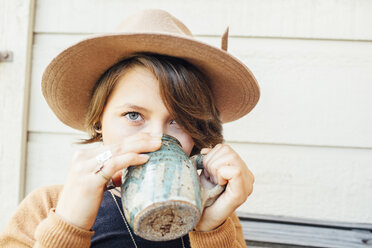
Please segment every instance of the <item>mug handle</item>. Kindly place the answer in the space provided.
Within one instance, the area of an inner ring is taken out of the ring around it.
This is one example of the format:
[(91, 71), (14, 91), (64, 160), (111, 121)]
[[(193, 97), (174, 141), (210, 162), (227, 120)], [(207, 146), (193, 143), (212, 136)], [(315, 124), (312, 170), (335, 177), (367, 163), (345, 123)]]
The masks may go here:
[[(225, 185), (222, 186), (218, 184), (214, 184), (213, 182), (209, 180), (202, 174), (200, 177), (202, 194), (202, 204), (203, 208), (211, 206), (221, 194), (222, 194), (226, 187)], [(194, 165), (197, 169), (202, 169), (204, 168), (203, 163), (203, 159), (204, 155), (199, 154), (191, 157), (190, 159)]]

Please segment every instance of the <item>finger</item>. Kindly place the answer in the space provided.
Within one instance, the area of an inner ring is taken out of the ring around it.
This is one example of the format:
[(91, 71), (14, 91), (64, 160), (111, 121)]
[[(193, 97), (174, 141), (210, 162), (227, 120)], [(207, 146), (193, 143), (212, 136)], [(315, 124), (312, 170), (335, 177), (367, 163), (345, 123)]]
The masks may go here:
[(142, 153), (155, 151), (161, 147), (161, 134), (154, 134), (142, 132), (127, 137), (120, 143), (116, 144), (104, 145), (97, 148), (93, 149), (82, 150), (85, 157), (89, 159), (89, 158), (96, 157), (97, 155), (109, 150), (111, 151), (113, 155), (119, 155), (128, 152), (133, 152)]
[(208, 154), (203, 157), (203, 166), (205, 171), (206, 169), (209, 178), (211, 178), (212, 174), (211, 172), (212, 168), (211, 167), (212, 163), (211, 162), (213, 158), (213, 157), (218, 151), (222, 146), (223, 145), (219, 144), (212, 149), (208, 152)]
[(222, 144), (218, 144), (208, 152), (209, 153), (205, 155), (203, 159), (203, 165), (208, 164), (211, 159), (218, 151), (222, 146)]
[[(150, 156), (146, 154), (127, 153), (119, 156), (115, 156), (106, 161), (100, 171), (102, 171), (104, 176), (103, 177), (101, 173), (101, 178), (102, 180), (107, 182), (106, 178), (105, 177), (111, 178), (117, 173), (130, 166), (137, 165), (141, 165), (147, 162)], [(118, 175), (115, 176), (115, 181), (118, 181), (117, 177)], [(96, 174), (100, 174), (98, 173), (93, 173)]]
[(205, 169), (206, 169), (207, 173), (213, 182), (217, 184), (217, 183), (222, 185), (225, 184), (225, 181), (220, 179), (222, 177), (219, 177), (218, 172), (219, 168), (225, 166), (233, 166), (234, 162), (235, 164), (237, 162), (233, 160), (233, 156), (230, 154), (226, 155), (221, 157), (220, 156), (211, 158), (208, 162), (208, 163), (204, 165)]
[(202, 173), (206, 178), (210, 178), (210, 175), (206, 169), (203, 169)]
[(209, 153), (212, 149), (213, 148), (203, 148), (200, 152), (200, 154), (205, 155)]
[(231, 146), (227, 144), (221, 144), (218, 148), (210, 158), (211, 160), (215, 160), (224, 158), (229, 157), (230, 160), (234, 160), (240, 158), (237, 153), (233, 150)]
[(146, 154), (128, 153), (126, 153), (126, 154), (118, 156), (113, 157), (109, 162), (108, 165), (108, 171), (111, 175), (112, 176), (119, 171), (130, 166), (139, 165), (141, 165), (145, 163), (149, 160), (150, 156)]
[(228, 187), (227, 187), (230, 194), (238, 203), (241, 203), (245, 201), (248, 196), (252, 193), (253, 189), (253, 178), (248, 174), (244, 174), (244, 173), (241, 168), (229, 166), (229, 167), (225, 166), (220, 168), (219, 167), (218, 173), (221, 178), (221, 180), (224, 180), (228, 181)]
[(158, 150), (161, 146), (161, 137), (146, 136), (144, 137), (137, 137), (129, 139), (127, 139), (121, 143), (116, 145), (109, 149), (111, 150), (113, 154), (118, 155), (124, 154), (127, 153), (145, 153), (152, 152)]
[[(90, 160), (95, 160), (95, 163), (90, 163), (90, 167), (85, 167), (88, 171), (92, 171), (93, 169), (97, 167), (97, 157), (105, 152), (110, 151), (111, 155), (110, 161), (116, 161), (117, 157), (132, 153), (144, 153), (151, 152), (155, 151), (161, 147), (161, 140), (159, 136), (154, 137), (148, 133), (140, 133), (140, 134), (133, 136), (128, 137), (127, 144), (124, 143), (106, 146), (101, 147), (98, 149), (94, 149), (90, 151), (88, 150), (78, 152), (76, 156), (77, 160), (87, 160), (88, 154), (90, 155)], [(127, 156), (133, 157), (133, 154)], [(101, 153), (96, 153), (99, 151)], [(146, 156), (143, 157), (147, 158)]]
[(230, 164), (222, 161), (219, 162), (221, 163), (214, 163), (213, 166), (210, 167), (208, 173), (212, 182), (216, 183), (214, 184), (224, 185), (228, 182), (227, 181), (224, 177), (223, 178), (220, 174), (219, 170), (223, 167), (230, 167)]
[(203, 164), (206, 164), (207, 166), (211, 164), (215, 164), (213, 163), (218, 160), (223, 159), (229, 158), (231, 160), (235, 159), (236, 152), (228, 145), (226, 144), (217, 144), (205, 157), (205, 159), (203, 159)]
[(214, 176), (210, 174), (205, 170), (204, 170), (203, 174), (200, 176), (203, 176), (205, 179), (206, 180), (216, 185), (218, 184), (220, 185), (224, 185), (228, 182), (224, 182), (223, 180), (218, 179), (218, 177), (216, 176)]
[(226, 178), (227, 177), (223, 174), (225, 171), (226, 170), (230, 170), (230, 168), (225, 168), (227, 167), (231, 167), (224, 165), (226, 166), (221, 166), (216, 169), (216, 174), (215, 176), (216, 184), (222, 185), (226, 185), (229, 181), (228, 180), (230, 179)]

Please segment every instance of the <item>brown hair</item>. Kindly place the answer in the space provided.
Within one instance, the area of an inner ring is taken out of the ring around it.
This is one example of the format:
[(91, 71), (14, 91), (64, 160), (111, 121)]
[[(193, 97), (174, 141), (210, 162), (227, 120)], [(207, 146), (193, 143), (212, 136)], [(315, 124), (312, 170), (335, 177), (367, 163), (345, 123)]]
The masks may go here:
[(136, 66), (142, 66), (151, 71), (159, 82), (160, 95), (167, 109), (174, 120), (192, 137), (195, 144), (192, 154), (198, 153), (202, 147), (211, 147), (223, 141), (222, 132), (222, 123), (220, 119), (219, 113), (215, 105), (213, 95), (207, 78), (195, 66), (184, 60), (179, 58), (156, 54), (140, 53), (124, 59), (110, 68), (103, 74), (94, 87), (86, 118), (85, 124), (90, 138), (81, 143), (92, 143), (102, 140), (102, 135), (96, 131), (100, 129), (100, 118), (107, 100), (110, 94), (121, 76), (125, 73), (126, 69)]

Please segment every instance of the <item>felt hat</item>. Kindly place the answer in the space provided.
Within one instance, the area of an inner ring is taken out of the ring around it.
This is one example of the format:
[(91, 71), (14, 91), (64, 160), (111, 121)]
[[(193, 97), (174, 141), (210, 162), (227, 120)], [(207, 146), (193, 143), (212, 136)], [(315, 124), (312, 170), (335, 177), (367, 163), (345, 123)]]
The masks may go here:
[(222, 38), (222, 48), (217, 48), (195, 39), (187, 27), (177, 19), (164, 10), (144, 10), (129, 17), (120, 24), (115, 32), (93, 36), (77, 43), (66, 49), (53, 59), (44, 72), (42, 79), (42, 92), (49, 106), (61, 121), (71, 127), (85, 132), (85, 119), (93, 88), (99, 78), (105, 71), (118, 62), (134, 53), (146, 52), (178, 57), (190, 62), (203, 72), (210, 80), (213, 93), (217, 107), (221, 114), (222, 121), (226, 123), (240, 118), (250, 112), (258, 101), (260, 92), (256, 79), (248, 68), (241, 62), (227, 52), (227, 31)]

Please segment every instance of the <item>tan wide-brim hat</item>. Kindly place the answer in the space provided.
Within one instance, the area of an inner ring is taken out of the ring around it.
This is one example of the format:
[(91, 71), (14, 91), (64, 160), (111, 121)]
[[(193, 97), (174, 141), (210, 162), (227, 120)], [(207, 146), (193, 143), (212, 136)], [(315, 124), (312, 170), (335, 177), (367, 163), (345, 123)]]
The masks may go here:
[(122, 22), (114, 33), (99, 35), (86, 39), (68, 48), (55, 57), (47, 67), (42, 78), (42, 90), (47, 103), (61, 121), (71, 127), (85, 132), (85, 119), (93, 88), (100, 76), (109, 68), (126, 57), (138, 52), (146, 52), (178, 57), (188, 61), (201, 70), (211, 81), (212, 91), (223, 122), (229, 122), (240, 118), (250, 112), (258, 101), (260, 92), (256, 79), (248, 68), (236, 58), (226, 52), (227, 48), (227, 32), (222, 39), (222, 49), (218, 48), (196, 40), (186, 26), (170, 14), (162, 10), (144, 10), (129, 17)]

